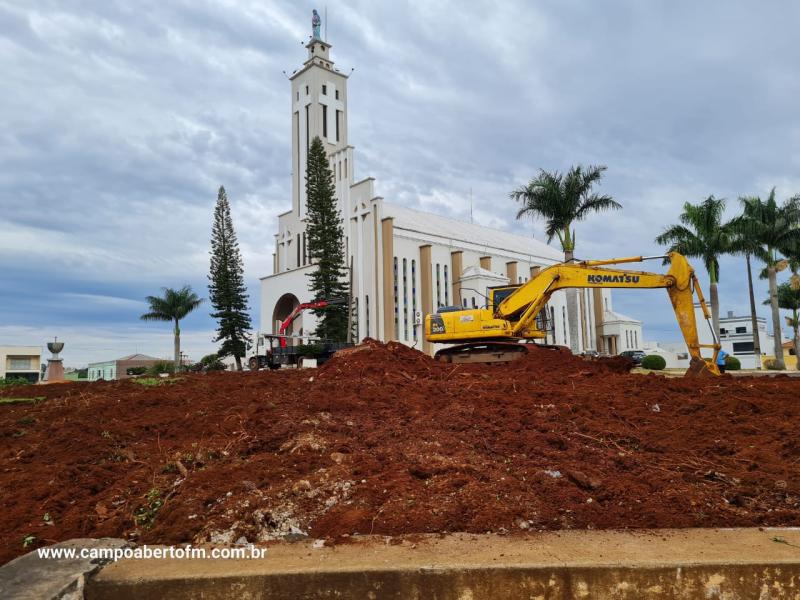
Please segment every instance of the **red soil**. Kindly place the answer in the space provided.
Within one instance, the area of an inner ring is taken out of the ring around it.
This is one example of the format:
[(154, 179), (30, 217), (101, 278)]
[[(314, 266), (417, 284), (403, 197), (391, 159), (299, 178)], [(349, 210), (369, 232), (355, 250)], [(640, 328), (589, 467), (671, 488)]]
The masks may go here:
[[(687, 379), (632, 375), (621, 361), (585, 361), (564, 351), (538, 350), (525, 359), (504, 365), (444, 365), (402, 345), (369, 343), (360, 350), (338, 356), (319, 370), (191, 375), (174, 384), (147, 388), (130, 381), (13, 388), (0, 396), (48, 396), (39, 404), (0, 404), (0, 498), (0, 564), (25, 551), (23, 538), (35, 535), (33, 546), (76, 537), (129, 537), (143, 542), (264, 541), (292, 534), (341, 539), (346, 535), (467, 531), (520, 532), (527, 529), (800, 525), (800, 401), (800, 381), (786, 377)], [(150, 525), (133, 517), (156, 496), (146, 497), (154, 489), (164, 505), (143, 515), (153, 517)]]

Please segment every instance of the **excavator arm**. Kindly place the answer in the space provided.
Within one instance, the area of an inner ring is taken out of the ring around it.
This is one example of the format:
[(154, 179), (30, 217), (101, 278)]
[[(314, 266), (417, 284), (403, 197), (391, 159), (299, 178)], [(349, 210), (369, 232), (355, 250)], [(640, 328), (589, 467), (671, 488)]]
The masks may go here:
[[(643, 289), (666, 288), (691, 358), (690, 374), (706, 373), (719, 374), (716, 362), (719, 345), (715, 334), (713, 344), (700, 344), (694, 309), (695, 294), (707, 321), (711, 316), (693, 269), (681, 254), (670, 253), (670, 270), (665, 274), (611, 268), (607, 266), (644, 261), (645, 257), (639, 257), (557, 264), (542, 270), (539, 274), (507, 296), (493, 309), (473, 309), (442, 315), (451, 323), (449, 336), (444, 318), (429, 318), (425, 328), (430, 342), (456, 341), (465, 344), (480, 341), (485, 344), (489, 340), (515, 340), (543, 338), (546, 334), (537, 327), (537, 317), (555, 291), (568, 288), (618, 288)], [(701, 348), (714, 349), (711, 359), (702, 358)]]

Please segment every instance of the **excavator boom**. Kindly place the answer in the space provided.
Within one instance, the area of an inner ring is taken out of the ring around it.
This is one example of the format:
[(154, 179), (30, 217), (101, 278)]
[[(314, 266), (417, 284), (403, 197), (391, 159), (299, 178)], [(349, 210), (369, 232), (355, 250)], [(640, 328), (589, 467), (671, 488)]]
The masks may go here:
[[(655, 257), (633, 257), (607, 260), (557, 264), (542, 270), (538, 275), (516, 289), (496, 304), (493, 296), (487, 308), (456, 310), (426, 316), (425, 333), (428, 341), (442, 343), (459, 343), (458, 352), (463, 356), (472, 344), (483, 351), (502, 342), (504, 348), (512, 341), (543, 339), (547, 333), (540, 327), (542, 311), (554, 292), (568, 288), (587, 288), (666, 289), (691, 358), (689, 374), (719, 374), (716, 362), (719, 345), (715, 334), (713, 344), (700, 344), (694, 309), (695, 293), (707, 321), (710, 314), (693, 269), (681, 254), (670, 253), (670, 270), (663, 274), (612, 268), (607, 265), (637, 262)], [(713, 349), (713, 356), (708, 359), (703, 358), (700, 350), (704, 348)], [(442, 350), (441, 356), (449, 356), (448, 350)]]

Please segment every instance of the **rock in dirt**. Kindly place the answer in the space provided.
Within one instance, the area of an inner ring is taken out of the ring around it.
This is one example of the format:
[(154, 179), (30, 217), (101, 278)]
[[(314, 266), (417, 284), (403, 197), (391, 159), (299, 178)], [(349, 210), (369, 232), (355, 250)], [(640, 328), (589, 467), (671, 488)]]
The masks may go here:
[(296, 495), (303, 494), (310, 491), (312, 487), (311, 483), (307, 480), (300, 480), (293, 484), (292, 488), (292, 492)]
[(602, 481), (598, 478), (587, 475), (581, 471), (573, 470), (568, 470), (566, 473), (567, 478), (579, 487), (588, 490), (596, 490), (602, 486)]

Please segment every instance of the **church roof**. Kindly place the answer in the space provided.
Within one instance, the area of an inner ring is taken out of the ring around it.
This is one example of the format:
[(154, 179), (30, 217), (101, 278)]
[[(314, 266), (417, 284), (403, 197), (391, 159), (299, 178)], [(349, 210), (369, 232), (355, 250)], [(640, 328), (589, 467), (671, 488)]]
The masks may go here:
[(499, 282), (507, 283), (509, 278), (478, 266), (467, 266), (462, 272), (461, 279), (462, 281), (469, 278), (481, 278), (495, 280)]
[(603, 314), (603, 323), (622, 322), (627, 322), (640, 324), (643, 322), (641, 321), (617, 312), (608, 310), (605, 310)]
[(563, 253), (539, 240), (493, 228), (465, 222), (435, 214), (412, 209), (383, 201), (383, 217), (394, 217), (394, 228), (396, 228), (450, 239), (456, 247), (461, 242), (470, 246), (474, 245), (503, 250), (548, 261), (559, 262), (563, 260)]
[(154, 357), (139, 353), (129, 355), (116, 359), (118, 361), (128, 361), (135, 360), (142, 361), (146, 360), (150, 361), (154, 361), (163, 360)]

